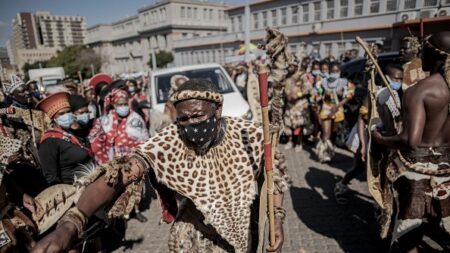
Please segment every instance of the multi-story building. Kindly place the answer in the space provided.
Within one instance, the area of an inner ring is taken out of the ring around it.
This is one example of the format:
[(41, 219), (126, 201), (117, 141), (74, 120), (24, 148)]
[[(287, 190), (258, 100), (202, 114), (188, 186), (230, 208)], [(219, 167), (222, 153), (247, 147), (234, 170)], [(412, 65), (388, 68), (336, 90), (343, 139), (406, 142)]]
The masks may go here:
[(7, 53), (7, 49), (2, 47), (0, 47), (0, 80), (9, 80), (9, 78), (8, 74), (10, 74), (10, 71), (8, 71), (12, 69), (12, 67)]
[(86, 28), (83, 17), (75, 16), (54, 16), (47, 12), (37, 12), (36, 14), (30, 13), (18, 13), (12, 22), (13, 26), (13, 30), (12, 37), (7, 44), (8, 54), (12, 64), (16, 65), (20, 68), (26, 63), (32, 63), (38, 61), (43, 61), (48, 60), (56, 54), (57, 50), (60, 50), (67, 46), (74, 45), (81, 45), (85, 44)]
[(152, 50), (156, 51), (160, 50), (173, 51), (174, 49), (173, 45), (175, 40), (181, 39), (196, 38), (215, 35), (221, 33), (226, 32), (227, 28), (225, 13), (226, 6), (222, 4), (210, 3), (204, 0), (160, 0), (153, 4), (138, 10), (138, 14), (115, 22), (111, 24), (102, 24), (96, 25), (87, 29), (87, 44), (102, 56), (102, 70), (115, 74), (127, 72), (134, 72), (146, 70), (149, 68), (147, 64), (150, 58), (150, 54)]
[[(250, 40), (255, 44), (262, 41), (265, 36), (265, 27), (269, 26), (277, 28), (288, 36), (290, 49), (300, 56), (309, 54), (316, 48), (322, 57), (331, 56), (338, 57), (347, 50), (354, 48), (363, 52), (355, 41), (355, 37), (359, 36), (370, 42), (378, 42), (382, 43), (386, 51), (398, 50), (401, 37), (408, 34), (407, 26), (416, 34), (420, 34), (420, 23), (422, 22), (426, 34), (450, 27), (450, 0), (262, 0), (250, 4)], [(175, 54), (175, 64), (180, 65), (213, 62), (223, 63), (226, 56), (234, 55), (239, 46), (244, 42), (245, 14), (243, 5), (226, 9), (227, 21), (227, 32), (204, 37), (186, 38), (179, 38), (173, 42), (172, 47)]]

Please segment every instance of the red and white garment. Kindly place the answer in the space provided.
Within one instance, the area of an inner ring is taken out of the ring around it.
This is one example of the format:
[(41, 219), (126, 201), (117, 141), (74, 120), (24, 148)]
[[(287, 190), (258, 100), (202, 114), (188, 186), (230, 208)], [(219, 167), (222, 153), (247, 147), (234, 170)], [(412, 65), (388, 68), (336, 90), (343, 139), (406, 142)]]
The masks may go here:
[(123, 156), (131, 154), (135, 147), (145, 142), (149, 137), (148, 131), (146, 128), (144, 120), (136, 113), (131, 111), (129, 115), (121, 120), (115, 110), (111, 110), (107, 115), (104, 115), (95, 121), (89, 135), (89, 140), (91, 144), (91, 148), (94, 154), (95, 160), (100, 164), (108, 162), (115, 156)]

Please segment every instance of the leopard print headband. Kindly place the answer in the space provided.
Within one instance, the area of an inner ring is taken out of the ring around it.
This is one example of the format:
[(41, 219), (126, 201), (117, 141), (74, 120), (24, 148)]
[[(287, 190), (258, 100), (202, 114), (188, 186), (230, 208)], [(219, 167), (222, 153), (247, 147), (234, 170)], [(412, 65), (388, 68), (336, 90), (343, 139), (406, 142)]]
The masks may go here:
[(178, 91), (173, 93), (170, 98), (170, 102), (174, 104), (178, 102), (190, 99), (198, 99), (205, 100), (221, 104), (223, 101), (223, 97), (221, 93), (210, 91), (200, 91), (184, 90), (182, 91)]
[(445, 63), (444, 66), (444, 76), (446, 81), (449, 88), (450, 90), (450, 53), (440, 49), (435, 46), (429, 42), (429, 38), (432, 36), (430, 35), (424, 39), (424, 44), (428, 47), (432, 49), (437, 53), (441, 55), (446, 57)]

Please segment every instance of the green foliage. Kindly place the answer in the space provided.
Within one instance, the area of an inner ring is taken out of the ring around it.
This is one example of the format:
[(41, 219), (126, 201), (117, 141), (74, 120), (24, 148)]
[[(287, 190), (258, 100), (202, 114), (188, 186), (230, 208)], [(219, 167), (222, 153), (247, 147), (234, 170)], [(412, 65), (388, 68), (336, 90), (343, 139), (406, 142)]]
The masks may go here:
[(49, 60), (47, 67), (63, 67), (66, 75), (71, 78), (78, 79), (78, 71), (80, 71), (84, 79), (92, 76), (91, 63), (94, 67), (94, 71), (97, 73), (101, 66), (101, 59), (99, 55), (95, 54), (94, 50), (81, 45), (75, 45), (66, 47), (62, 51), (58, 51), (57, 55)]
[[(155, 54), (156, 62), (156, 66), (159, 68), (166, 68), (169, 63), (173, 62), (174, 58), (172, 53), (162, 50)], [(152, 57), (150, 53), (150, 59), (148, 63), (147, 63), (150, 68), (152, 68)]]
[(47, 61), (37, 61), (39, 62), (29, 63), (25, 63), (22, 67), (23, 73), (25, 73), (24, 81), (27, 82), (29, 79), (28, 72), (31, 68), (32, 69), (46, 68), (48, 63)]

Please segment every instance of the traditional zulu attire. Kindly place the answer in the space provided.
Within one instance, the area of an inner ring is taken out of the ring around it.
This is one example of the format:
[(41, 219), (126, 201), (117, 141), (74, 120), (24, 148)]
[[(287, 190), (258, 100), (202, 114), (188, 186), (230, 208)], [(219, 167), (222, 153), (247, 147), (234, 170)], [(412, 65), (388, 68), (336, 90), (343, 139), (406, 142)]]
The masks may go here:
[[(413, 150), (407, 149), (402, 149), (397, 151), (390, 157), (386, 172), (387, 183), (383, 190), (383, 201), (384, 207), (382, 221), (382, 237), (392, 235), (392, 242), (394, 242), (404, 235), (420, 227), (423, 223), (428, 222), (434, 224), (438, 224), (447, 237), (450, 236), (450, 146), (442, 146), (440, 147), (418, 147)], [(449, 53), (439, 50), (425, 40), (425, 43), (442, 55), (446, 55), (445, 68), (445, 73), (444, 77), (450, 89), (450, 57)]]
[(295, 135), (299, 135), (302, 133), (296, 133), (303, 127), (307, 126), (311, 126), (311, 123), (309, 107), (309, 100), (310, 94), (312, 90), (312, 85), (309, 81), (306, 74), (298, 71), (291, 76), (286, 79), (286, 84), (285, 91), (287, 99), (286, 112), (285, 110), (284, 119), (285, 131), (286, 135), (290, 136)]
[[(320, 111), (319, 116), (321, 120), (333, 120), (336, 124), (345, 120), (344, 110), (341, 106), (333, 116), (331, 113), (331, 108), (336, 105), (339, 104), (342, 99), (352, 97), (354, 92), (353, 85), (348, 82), (347, 79), (342, 78), (338, 78), (332, 81), (328, 79), (322, 79), (316, 88), (321, 91), (320, 97), (321, 107)], [(321, 140), (317, 146), (317, 153), (319, 160), (324, 161), (329, 159), (334, 156), (334, 148), (331, 140)]]
[[(110, 112), (95, 120), (94, 125), (89, 134), (89, 139), (96, 161), (101, 164), (108, 162), (115, 156), (122, 156), (129, 155), (136, 146), (146, 141), (149, 136), (144, 121), (141, 116), (131, 110), (129, 115), (119, 121), (119, 117), (115, 110), (111, 110)], [(120, 97), (127, 96), (126, 91), (120, 90), (115, 90), (111, 96), (111, 102), (117, 101)], [(105, 101), (105, 106), (110, 102)]]
[[(25, 106), (13, 101), (13, 104), (6, 108), (0, 109), (0, 208), (1, 215), (0, 219), (0, 252), (24, 252), (29, 251), (33, 240), (31, 236), (36, 232), (36, 227), (32, 221), (10, 203), (11, 200), (17, 203), (22, 203), (22, 197), (24, 193), (34, 196), (44, 187), (44, 182), (38, 179), (42, 179), (38, 170), (39, 161), (32, 134), (31, 128), (34, 127), (36, 134), (46, 129), (48, 122), (42, 112), (30, 109)], [(11, 95), (15, 89), (25, 84), (18, 77), (13, 76), (11, 84), (4, 83), (5, 93)], [(10, 160), (13, 156), (17, 156), (13, 163)], [(5, 173), (7, 169), (10, 173)]]
[[(264, 227), (266, 214), (265, 210), (266, 204), (263, 197), (261, 202), (256, 200), (257, 195), (265, 197), (265, 184), (261, 185), (263, 181), (263, 132), (261, 126), (249, 121), (226, 117), (219, 119), (214, 117), (206, 124), (211, 127), (215, 120), (221, 120), (220, 137), (210, 148), (199, 154), (186, 146), (182, 139), (179, 126), (172, 124), (138, 147), (133, 155), (148, 171), (153, 186), (157, 191), (163, 207), (163, 221), (174, 222), (170, 233), (169, 252), (255, 252), (265, 233), (258, 233), (258, 223), (262, 232)], [(97, 170), (99, 174), (104, 173), (107, 181), (112, 183), (119, 179), (120, 171), (128, 171), (131, 165), (124, 159), (114, 159), (113, 161)], [(221, 103), (223, 99), (221, 94), (207, 91), (182, 91), (173, 93), (171, 101), (175, 102), (193, 98), (207, 100)], [(275, 159), (274, 179), (275, 185), (275, 194), (285, 192), (288, 188), (286, 170), (281, 154), (277, 153)], [(200, 129), (191, 129), (192, 133), (197, 133), (194, 138), (202, 138), (202, 133), (214, 130), (207, 127)], [(120, 205), (116, 200), (114, 210), (124, 209), (126, 205)], [(125, 193), (132, 192), (136, 182), (128, 186)], [(278, 210), (277, 215), (285, 215), (283, 211)], [(260, 243), (258, 252), (262, 252), (263, 247)], [(74, 209), (71, 213), (78, 212)]]
[[(414, 58), (414, 59), (408, 62), (403, 65), (403, 72), (402, 88), (405, 90), (411, 86), (415, 84), (421, 80), (427, 77), (427, 73), (424, 72), (422, 68), (422, 61), (419, 56)], [(417, 37), (411, 36), (407, 37), (404, 38), (409, 41), (411, 44), (411, 50), (415, 52), (414, 53), (415, 55), (419, 55), (419, 51), (421, 50), (421, 45)]]

